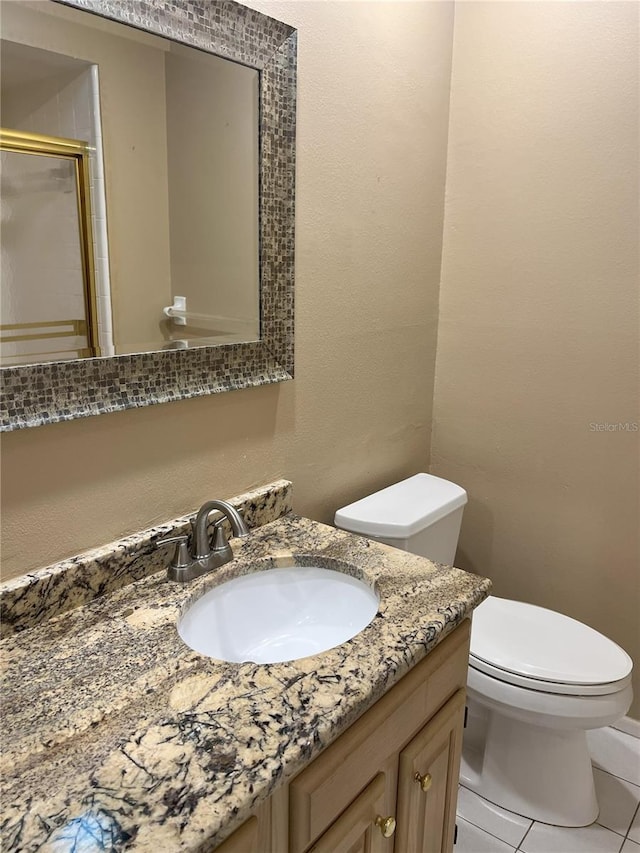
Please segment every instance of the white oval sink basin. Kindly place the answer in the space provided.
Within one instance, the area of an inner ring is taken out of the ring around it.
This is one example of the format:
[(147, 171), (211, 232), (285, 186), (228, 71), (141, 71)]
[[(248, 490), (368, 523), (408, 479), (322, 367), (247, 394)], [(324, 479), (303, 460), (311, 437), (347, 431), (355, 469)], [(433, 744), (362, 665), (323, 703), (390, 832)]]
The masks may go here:
[(210, 657), (230, 662), (276, 663), (294, 660), (326, 651), (352, 638), (371, 622), (378, 610), (379, 600), (374, 591), (363, 582), (342, 572), (314, 566), (297, 566), (284, 568), (272, 568), (243, 575), (212, 588), (189, 607), (179, 620), (178, 632), (183, 641), (192, 649)]

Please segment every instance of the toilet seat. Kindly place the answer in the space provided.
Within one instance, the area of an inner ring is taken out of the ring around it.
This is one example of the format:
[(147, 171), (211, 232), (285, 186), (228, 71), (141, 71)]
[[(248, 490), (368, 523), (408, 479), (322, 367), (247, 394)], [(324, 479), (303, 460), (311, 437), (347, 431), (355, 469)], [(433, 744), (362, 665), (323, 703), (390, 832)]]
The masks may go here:
[(552, 682), (539, 679), (535, 679), (512, 672), (503, 669), (476, 658), (470, 654), (469, 664), (472, 668), (505, 683), (543, 693), (558, 695), (574, 695), (578, 696), (601, 695), (609, 695), (626, 689), (631, 683), (631, 674), (624, 678), (613, 682), (590, 684), (573, 684), (561, 682)]
[(615, 643), (579, 621), (547, 609), (533, 605), (490, 596), (474, 611), (469, 666), (501, 681), (545, 693), (564, 695), (606, 695), (624, 690), (631, 681), (632, 659)]

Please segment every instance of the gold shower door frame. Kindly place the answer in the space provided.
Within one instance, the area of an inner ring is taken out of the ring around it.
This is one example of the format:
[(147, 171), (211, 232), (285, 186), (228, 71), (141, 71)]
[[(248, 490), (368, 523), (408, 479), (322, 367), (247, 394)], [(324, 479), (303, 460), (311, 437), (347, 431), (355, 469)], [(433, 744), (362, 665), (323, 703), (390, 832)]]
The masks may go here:
[[(0, 128), (0, 150), (33, 154), (37, 156), (53, 157), (71, 160), (75, 162), (76, 192), (82, 273), (83, 271), (87, 348), (79, 352), (79, 357), (94, 357), (100, 355), (94, 264), (89, 169), (89, 146), (83, 141)], [(73, 325), (73, 334), (77, 334), (77, 321), (69, 320), (50, 323), (16, 324), (9, 326), (0, 326), (1, 332), (21, 328), (33, 328), (37, 326)], [(11, 339), (18, 340), (69, 336), (70, 332), (24, 335)]]

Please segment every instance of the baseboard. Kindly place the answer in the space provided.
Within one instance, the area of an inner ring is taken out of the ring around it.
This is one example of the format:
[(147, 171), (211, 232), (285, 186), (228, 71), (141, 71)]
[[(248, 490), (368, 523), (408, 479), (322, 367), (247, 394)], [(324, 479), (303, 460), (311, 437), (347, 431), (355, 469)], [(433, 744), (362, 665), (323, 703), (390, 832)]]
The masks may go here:
[(626, 716), (611, 726), (615, 729), (632, 736), (640, 739), (640, 721), (627, 716)]

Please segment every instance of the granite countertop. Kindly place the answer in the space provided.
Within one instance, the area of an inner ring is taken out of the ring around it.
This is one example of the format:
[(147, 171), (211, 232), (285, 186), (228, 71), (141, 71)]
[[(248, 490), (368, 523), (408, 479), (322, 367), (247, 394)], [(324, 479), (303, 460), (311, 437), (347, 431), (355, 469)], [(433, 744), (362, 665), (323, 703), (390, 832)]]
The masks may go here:
[[(490, 581), (293, 515), (287, 515), (231, 542), (236, 559), (212, 574), (184, 586), (167, 581), (164, 572), (153, 574), (4, 639), (0, 644), (3, 663), (3, 738), (0, 771), (3, 782), (1, 837), (3, 851), (70, 850), (205, 851), (224, 839), (277, 787), (298, 772), (446, 636), (488, 595)], [(317, 565), (325, 559), (351, 564), (380, 594), (380, 609), (373, 622), (352, 640), (321, 655), (287, 663), (267, 665), (222, 663), (192, 652), (179, 638), (175, 625), (183, 606), (208, 587), (248, 570), (257, 559), (313, 554)]]

